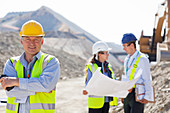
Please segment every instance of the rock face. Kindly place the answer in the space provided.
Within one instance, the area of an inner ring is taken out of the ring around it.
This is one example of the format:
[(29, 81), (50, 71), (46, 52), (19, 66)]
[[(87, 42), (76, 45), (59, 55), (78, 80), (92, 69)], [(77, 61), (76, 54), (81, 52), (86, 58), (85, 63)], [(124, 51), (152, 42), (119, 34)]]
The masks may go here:
[(68, 38), (71, 34), (72, 35), (71, 37), (75, 36), (73, 37), (83, 37), (88, 38), (93, 42), (100, 40), (95, 37), (78, 26), (68, 20), (61, 15), (47, 7), (43, 6), (38, 9), (34, 11), (24, 12), (18, 12), (8, 13), (4, 18), (0, 19), (0, 30), (3, 31), (18, 31), (25, 22), (29, 20), (35, 20), (41, 23), (43, 27), (46, 34), (46, 37), (51, 37), (53, 36), (63, 38), (63, 36)]
[[(155, 98), (156, 102), (154, 103), (149, 103), (145, 105), (145, 109), (144, 113), (170, 113), (170, 62), (161, 62), (157, 64), (156, 65), (151, 67), (152, 82), (153, 87), (154, 85), (155, 91)], [(121, 102), (119, 102), (119, 106), (115, 108), (112, 109), (112, 113), (122, 113), (124, 112), (122, 106), (123, 106)]]

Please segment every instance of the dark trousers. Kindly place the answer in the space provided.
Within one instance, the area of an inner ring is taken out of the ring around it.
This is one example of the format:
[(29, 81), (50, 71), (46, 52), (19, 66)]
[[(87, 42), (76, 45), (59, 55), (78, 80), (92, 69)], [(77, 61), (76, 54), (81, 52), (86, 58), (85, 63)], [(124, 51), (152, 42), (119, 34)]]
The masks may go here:
[(95, 109), (89, 108), (89, 113), (109, 113), (109, 102), (104, 103), (104, 106), (103, 107), (99, 109)]
[(132, 89), (134, 90), (130, 93), (128, 95), (124, 100), (124, 113), (144, 113), (144, 104), (141, 103), (136, 101), (135, 98), (135, 89)]

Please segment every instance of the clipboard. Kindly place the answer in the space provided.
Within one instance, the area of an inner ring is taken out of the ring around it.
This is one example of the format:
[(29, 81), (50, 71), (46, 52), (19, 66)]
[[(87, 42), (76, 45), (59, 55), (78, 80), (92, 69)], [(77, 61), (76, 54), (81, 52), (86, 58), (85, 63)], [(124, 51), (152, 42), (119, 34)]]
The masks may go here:
[[(135, 84), (135, 97), (136, 101), (139, 101), (143, 99), (145, 94), (145, 89), (144, 84)], [(155, 90), (153, 86), (152, 85), (152, 89), (151, 94), (152, 92), (150, 99), (149, 98), (148, 103), (155, 103), (156, 102), (155, 99)]]

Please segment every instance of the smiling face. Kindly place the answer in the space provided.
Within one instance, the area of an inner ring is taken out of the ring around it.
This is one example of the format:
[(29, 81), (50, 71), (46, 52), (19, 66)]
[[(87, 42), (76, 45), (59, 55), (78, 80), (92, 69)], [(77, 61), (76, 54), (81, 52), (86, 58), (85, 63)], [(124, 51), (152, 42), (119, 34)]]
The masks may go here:
[(24, 36), (26, 37), (22, 37), (21, 40), (21, 44), (22, 44), (25, 51), (25, 55), (28, 56), (33, 56), (37, 54), (40, 50), (44, 40), (42, 37), (30, 36)]
[(103, 51), (98, 53), (99, 57), (99, 61), (102, 62), (106, 61), (107, 59), (108, 61), (109, 53), (108, 51)]

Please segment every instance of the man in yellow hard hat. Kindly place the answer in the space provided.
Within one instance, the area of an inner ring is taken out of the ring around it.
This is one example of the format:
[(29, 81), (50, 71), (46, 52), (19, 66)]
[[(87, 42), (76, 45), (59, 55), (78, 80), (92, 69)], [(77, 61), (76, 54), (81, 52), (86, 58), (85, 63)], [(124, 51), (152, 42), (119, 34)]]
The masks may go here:
[(20, 32), (21, 40), (20, 38), (21, 44), (22, 44), (24, 49), (24, 53), (20, 56), (10, 58), (6, 63), (4, 70), (4, 74), (8, 76), (9, 77), (4, 77), (0, 79), (1, 86), (6, 90), (8, 86), (9, 87), (15, 87), (9, 91), (6, 91), (8, 98), (6, 110), (6, 113), (54, 113), (55, 111), (55, 88), (60, 75), (60, 65), (58, 59), (55, 57), (41, 52), (40, 50), (42, 45), (43, 45), (45, 32), (44, 34), (42, 25), (38, 22), (34, 20), (30, 20), (25, 23), (22, 27)]

